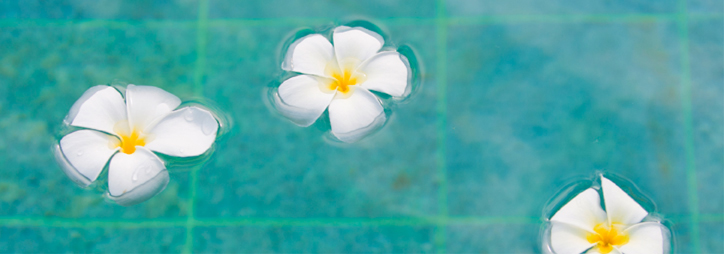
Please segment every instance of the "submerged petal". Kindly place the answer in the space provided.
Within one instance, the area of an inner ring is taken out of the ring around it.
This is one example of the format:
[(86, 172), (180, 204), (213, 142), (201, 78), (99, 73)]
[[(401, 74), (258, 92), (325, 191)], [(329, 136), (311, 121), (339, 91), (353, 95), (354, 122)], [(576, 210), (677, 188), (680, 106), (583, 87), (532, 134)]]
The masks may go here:
[(196, 107), (185, 107), (173, 112), (164, 118), (149, 131), (151, 138), (145, 147), (151, 150), (172, 156), (183, 157), (197, 156), (207, 151), (215, 141), (219, 125), (215, 117), (209, 111)]
[(114, 133), (114, 128), (116, 123), (127, 119), (126, 108), (123, 98), (116, 88), (104, 85), (100, 85), (89, 88), (74, 104), (71, 108), (69, 113), (65, 120), (66, 123), (73, 126), (89, 128), (109, 133)]
[(164, 189), (169, 181), (169, 176), (163, 162), (154, 154), (144, 147), (139, 146), (136, 151), (132, 154), (119, 153), (111, 159), (109, 167), (109, 175), (108, 184), (110, 197), (119, 204), (124, 206), (128, 206), (140, 203), (149, 199)]
[(383, 124), (385, 120), (385, 116), (383, 108), (379, 100), (374, 94), (363, 88), (357, 88), (348, 98), (337, 98), (332, 101), (329, 106), (329, 116), (333, 135), (342, 141), (347, 142), (353, 142), (359, 140), (377, 127)]
[(552, 222), (551, 227), (551, 247), (555, 254), (579, 254), (596, 245), (596, 243), (590, 243), (586, 238), (588, 232), (577, 227), (564, 223)]
[(103, 169), (111, 157), (118, 149), (116, 145), (119, 141), (116, 137), (93, 130), (78, 130), (63, 137), (60, 141), (59, 147), (60, 151), (69, 164), (70, 168), (63, 168), (67, 175), (75, 182), (86, 187), (96, 180)]
[(575, 197), (557, 211), (551, 219), (551, 221), (564, 223), (587, 231), (592, 233), (595, 226), (606, 221), (606, 215), (600, 205), (600, 200), (598, 192), (594, 188), (589, 188)]
[(662, 224), (655, 222), (644, 222), (631, 226), (625, 230), (629, 237), (628, 243), (618, 248), (624, 253), (656, 254), (660, 254), (664, 252), (664, 229)]
[(320, 88), (320, 82), (314, 77), (307, 75), (299, 75), (286, 80), (279, 86), (277, 95), (274, 99), (275, 106), (282, 114), (290, 119), (299, 126), (308, 126), (315, 122), (319, 116), (323, 113), (334, 97), (334, 91), (328, 92), (323, 92)]
[(409, 68), (408, 63), (406, 58), (397, 52), (391, 51), (385, 51), (377, 54), (364, 63), (359, 68), (359, 72), (366, 74), (366, 81), (360, 85), (368, 89), (388, 94), (392, 96), (399, 97), (405, 95), (406, 89), (408, 84)]
[(384, 44), (384, 39), (378, 34), (362, 27), (353, 27), (341, 26), (334, 29), (333, 36), (333, 41), (336, 58), (338, 63), (342, 64), (349, 61), (351, 59), (359, 61), (359, 63), (366, 60), (376, 54)]
[(332, 44), (323, 36), (319, 34), (313, 34), (301, 38), (294, 42), (289, 48), (286, 55), (284, 63), (282, 65), (282, 69), (289, 71), (291, 71), (320, 76), (324, 76), (327, 65), (334, 62), (334, 50)]
[(135, 130), (143, 132), (147, 129), (151, 127), (161, 119), (173, 111), (181, 102), (178, 97), (159, 88), (151, 86), (144, 86), (128, 85), (126, 92), (126, 101), (128, 112), (128, 122), (131, 127), (131, 131)]
[(619, 187), (614, 183), (601, 175), (601, 182), (605, 207), (609, 223), (616, 223), (626, 225), (631, 225), (642, 221), (649, 213)]

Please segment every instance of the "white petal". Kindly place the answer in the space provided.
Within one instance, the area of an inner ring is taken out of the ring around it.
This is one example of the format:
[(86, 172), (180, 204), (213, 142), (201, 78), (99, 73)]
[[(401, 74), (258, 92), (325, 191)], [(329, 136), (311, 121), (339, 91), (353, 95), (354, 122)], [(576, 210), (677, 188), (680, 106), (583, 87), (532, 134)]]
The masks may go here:
[(328, 106), (334, 97), (335, 91), (327, 92), (323, 92), (320, 88), (320, 84), (317, 78), (307, 75), (300, 75), (291, 78), (283, 82), (278, 89), (278, 92), (274, 100), (276, 108), (285, 116), (298, 125), (303, 126), (308, 126), (315, 122)]
[(614, 183), (601, 175), (601, 183), (603, 192), (603, 196), (609, 223), (617, 223), (627, 225), (631, 225), (642, 221), (649, 213), (640, 206), (640, 205)]
[(586, 237), (588, 232), (579, 228), (566, 224), (553, 222), (551, 225), (551, 247), (556, 254), (579, 254), (585, 251), (595, 245), (595, 243), (589, 243)]
[(644, 222), (632, 226), (624, 231), (629, 234), (629, 242), (619, 248), (623, 253), (650, 254), (660, 254), (664, 252), (664, 228), (660, 223), (654, 222)]
[(551, 219), (554, 222), (560, 222), (568, 224), (593, 233), (593, 228), (597, 225), (606, 221), (606, 215), (600, 205), (600, 200), (598, 192), (595, 189), (589, 188), (575, 197), (557, 211)]
[(127, 206), (137, 204), (149, 199), (164, 189), (168, 183), (169, 179), (169, 175), (162, 161), (154, 154), (144, 147), (138, 146), (136, 150), (133, 154), (118, 153), (111, 160), (109, 167), (109, 175), (108, 184), (110, 197), (120, 205)]
[(119, 148), (113, 144), (120, 142), (116, 137), (93, 130), (78, 130), (63, 137), (60, 141), (59, 147), (62, 155), (71, 167), (64, 169), (66, 173), (74, 182), (78, 183), (84, 187), (95, 181), (111, 157)]
[[(597, 250), (599, 249), (598, 248), (593, 248), (586, 252), (586, 254), (603, 254)], [(614, 249), (607, 253), (608, 254), (621, 254), (621, 253), (615, 246)]]
[(144, 132), (151, 127), (161, 119), (173, 111), (181, 102), (178, 97), (159, 88), (151, 86), (144, 86), (128, 85), (126, 92), (126, 100), (128, 111), (128, 119), (129, 125), (139, 131)]
[(196, 107), (185, 107), (171, 113), (147, 132), (150, 134), (150, 141), (144, 146), (150, 150), (173, 156), (184, 157), (197, 156), (207, 151), (215, 141), (219, 125), (215, 117), (209, 111)]
[(348, 98), (336, 98), (329, 104), (329, 114), (332, 132), (339, 140), (346, 142), (353, 142), (359, 140), (377, 127), (383, 124), (386, 118), (381, 103), (375, 95), (363, 88), (356, 88)]
[(359, 67), (359, 72), (363, 73), (367, 76), (363, 84), (359, 84), (363, 87), (368, 89), (385, 93), (399, 98), (405, 94), (408, 83), (408, 79), (409, 69), (406, 58), (397, 52), (391, 51), (386, 51), (377, 54), (371, 58)]
[(282, 69), (289, 71), (291, 71), (320, 76), (325, 76), (325, 70), (328, 64), (335, 64), (333, 45), (323, 36), (319, 34), (313, 34), (301, 38), (294, 42), (289, 48), (286, 55), (284, 63), (282, 65)]
[(116, 123), (127, 119), (126, 108), (123, 98), (119, 92), (113, 87), (102, 85), (89, 88), (74, 104), (65, 120), (66, 123), (75, 126), (94, 129), (113, 134)]
[(334, 29), (333, 42), (336, 56), (338, 63), (342, 64), (351, 61), (349, 60), (359, 61), (357, 65), (376, 54), (384, 44), (384, 39), (378, 34), (367, 29), (359, 27), (353, 27), (341, 26)]

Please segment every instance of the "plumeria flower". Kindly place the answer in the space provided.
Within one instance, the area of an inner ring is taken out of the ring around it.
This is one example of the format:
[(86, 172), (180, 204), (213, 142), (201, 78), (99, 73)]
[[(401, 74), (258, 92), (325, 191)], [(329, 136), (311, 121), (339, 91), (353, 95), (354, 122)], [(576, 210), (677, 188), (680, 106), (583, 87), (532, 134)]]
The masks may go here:
[(601, 187), (605, 212), (601, 206), (598, 190), (590, 188), (579, 194), (557, 211), (551, 219), (550, 238), (551, 250), (555, 253), (562, 254), (599, 253), (603, 254), (612, 253), (636, 254), (645, 253), (664, 253), (668, 239), (668, 231), (659, 221), (643, 221), (649, 214), (646, 210), (609, 179), (601, 176)]
[(115, 87), (100, 85), (88, 89), (72, 107), (64, 122), (69, 125), (84, 128), (72, 132), (64, 136), (56, 147), (56, 157), (66, 174), (75, 182), (85, 188), (95, 181), (108, 164), (108, 195), (118, 204), (127, 206), (143, 202), (163, 190), (169, 182), (169, 176), (164, 163), (154, 152), (177, 157), (187, 157), (198, 156), (206, 152), (214, 142), (219, 128), (219, 123), (212, 113), (204, 109), (193, 106), (176, 109), (181, 103), (180, 98), (157, 87), (128, 85), (125, 91), (125, 98)]
[(302, 74), (285, 80), (279, 87), (275, 100), (275, 105), (281, 113), (298, 125), (307, 127), (313, 123), (328, 109), (332, 134), (341, 141), (353, 143), (385, 123), (386, 117), (380, 99), (371, 90), (390, 95), (395, 98), (404, 98), (408, 92), (410, 69), (408, 59), (396, 51), (380, 51), (385, 42), (379, 34), (361, 27), (353, 27), (341, 26), (334, 29), (331, 42), (321, 34), (313, 34), (300, 38), (291, 45), (287, 52), (285, 60), (282, 65), (282, 69)]

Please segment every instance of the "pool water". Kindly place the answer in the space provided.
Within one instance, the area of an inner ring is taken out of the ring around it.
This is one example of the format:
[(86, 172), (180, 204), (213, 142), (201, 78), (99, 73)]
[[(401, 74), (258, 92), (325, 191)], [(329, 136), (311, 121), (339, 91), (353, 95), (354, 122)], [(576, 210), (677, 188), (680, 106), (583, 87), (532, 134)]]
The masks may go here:
[[(540, 234), (549, 201), (566, 186), (593, 178), (601, 171), (630, 181), (651, 201), (674, 234), (674, 253), (724, 253), (724, 2), (717, 0), (466, 1), (462, 0), (389, 1), (213, 0), (131, 1), (100, 0), (30, 1), (0, 0), (0, 252), (375, 252), (540, 253)], [(60, 136), (62, 120), (76, 99), (89, 87), (117, 79), (136, 84), (158, 86), (186, 100), (209, 101), (230, 120), (228, 130), (217, 142), (213, 155), (201, 165), (170, 167), (171, 183), (158, 196), (133, 207), (123, 207), (105, 199), (100, 191), (78, 188), (56, 164), (51, 148)], [(419, 60), (421, 82), (409, 99), (395, 105), (384, 128), (356, 143), (347, 145), (328, 141), (328, 122), (321, 121), (307, 128), (298, 127), (269, 108), (267, 89), (280, 83), (282, 44), (299, 29), (323, 30), (360, 18), (382, 28), (389, 42), (413, 50)]]

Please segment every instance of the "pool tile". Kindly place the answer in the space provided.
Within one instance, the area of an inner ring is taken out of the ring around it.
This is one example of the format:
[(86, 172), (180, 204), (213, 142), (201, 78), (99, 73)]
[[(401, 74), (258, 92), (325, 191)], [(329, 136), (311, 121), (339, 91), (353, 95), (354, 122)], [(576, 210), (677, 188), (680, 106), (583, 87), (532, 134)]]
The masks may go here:
[(321, 1), (287, 0), (252, 0), (244, 2), (244, 8), (238, 8), (240, 2), (231, 0), (212, 1), (209, 7), (209, 19), (250, 19), (309, 18), (346, 19), (358, 17), (368, 19), (398, 17), (435, 17), (435, 0), (424, 0), (411, 2), (402, 0), (383, 0), (361, 1), (346, 0), (342, 1), (326, 0)]
[(695, 253), (696, 248), (695, 248), (691, 233), (691, 226), (690, 221), (687, 216), (683, 219), (678, 220), (670, 225), (674, 241), (673, 252), (671, 253)]
[(469, 1), (465, 0), (446, 0), (447, 5), (448, 15), (455, 17), (460, 16), (501, 15), (542, 15), (581, 14), (610, 14), (614, 15), (619, 14), (641, 14), (674, 13), (677, 11), (677, 0), (666, 0), (656, 1), (640, 0), (633, 1), (625, 0), (600, 0), (578, 1), (555, 0), (551, 1), (521, 0), (504, 1), (490, 0)]
[[(724, 11), (724, 1), (716, 0), (687, 0), (687, 7), (689, 13), (698, 14), (717, 14), (721, 15)], [(719, 20), (721, 24), (721, 19), (719, 19)]]
[(0, 235), (3, 239), (0, 243), (0, 252), (5, 253), (56, 253), (62, 250), (66, 252), (99, 253), (179, 253), (182, 249), (185, 239), (185, 228), (161, 228), (139, 229), (99, 228), (31, 227), (0, 227)]
[(0, 47), (15, 49), (0, 53), (0, 81), (7, 92), (0, 95), (0, 161), (5, 169), (0, 172), (0, 215), (113, 218), (145, 218), (185, 216), (188, 202), (188, 172), (173, 173), (168, 189), (157, 197), (144, 204), (128, 208), (105, 202), (100, 192), (81, 189), (65, 176), (55, 162), (50, 148), (57, 138), (62, 121), (74, 101), (88, 88), (94, 85), (108, 83), (117, 78), (138, 84), (156, 85), (185, 99), (193, 94), (192, 80), (195, 58), (195, 39), (195, 27), (148, 27), (126, 26), (80, 25), (76, 26), (26, 26), (3, 28), (0, 32)]
[(690, 46), (689, 50), (690, 56), (693, 132), (695, 152), (695, 159), (700, 213), (724, 213), (724, 157), (722, 153), (724, 149), (724, 85), (724, 47), (724, 24), (721, 20), (713, 21), (694, 21), (690, 23)]
[(376, 226), (342, 227), (311, 226), (307, 227), (278, 226), (245, 226), (241, 227), (202, 227), (194, 229), (194, 252), (205, 253), (230, 253), (264, 253), (268, 252), (283, 253), (430, 253), (435, 251), (432, 241), (434, 229), (430, 227), (406, 226)]
[(700, 224), (701, 248), (701, 253), (724, 253), (724, 220), (720, 220), (718, 221), (702, 223)]
[(541, 253), (539, 236), (540, 224), (494, 224), (492, 225), (474, 225), (448, 226), (447, 229), (446, 251), (450, 253)]
[(676, 25), (667, 23), (619, 24), (530, 24), (454, 26), (449, 29), (447, 98), (448, 104), (447, 133), (448, 206), (451, 215), (478, 216), (540, 216), (547, 201), (564, 185), (577, 180), (593, 178), (595, 172), (611, 172), (633, 181), (645, 196), (650, 197), (662, 214), (688, 214), (684, 145), (683, 119), (680, 98), (680, 63)]
[(4, 18), (15, 19), (131, 19), (135, 20), (142, 19), (177, 19), (194, 20), (198, 15), (198, 0), (145, 1), (141, 0), (119, 1), (107, 0), (23, 0), (21, 1), (4, 1), (0, 2), (0, 19)]
[[(267, 86), (277, 82), (281, 74), (278, 52), (282, 41), (298, 27), (278, 26), (249, 26), (233, 24), (221, 24), (210, 27), (209, 38), (214, 44), (208, 48), (208, 62), (205, 88), (206, 96), (218, 102), (221, 108), (233, 118), (233, 129), (217, 148), (216, 154), (200, 175), (197, 208), (200, 217), (227, 217), (250, 216), (273, 217), (358, 217), (425, 216), (437, 213), (437, 203), (435, 107), (435, 85), (429, 73), (423, 73), (425, 82), (410, 100), (396, 106), (386, 126), (379, 132), (353, 145), (342, 145), (330, 143), (324, 140), (326, 124), (321, 122), (307, 128), (298, 127), (268, 108), (265, 99)], [(434, 63), (434, 41), (426, 40), (434, 30), (430, 27), (388, 25), (389, 35), (398, 43), (411, 43), (426, 64)]]

